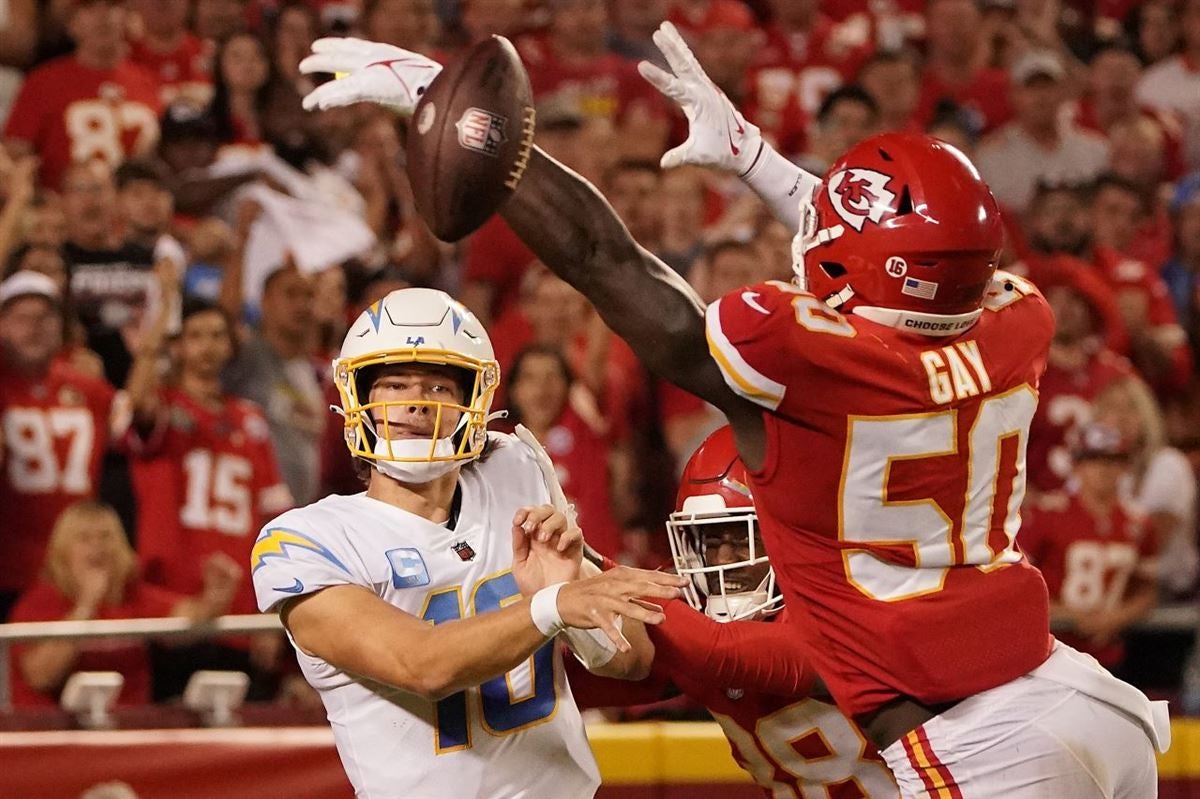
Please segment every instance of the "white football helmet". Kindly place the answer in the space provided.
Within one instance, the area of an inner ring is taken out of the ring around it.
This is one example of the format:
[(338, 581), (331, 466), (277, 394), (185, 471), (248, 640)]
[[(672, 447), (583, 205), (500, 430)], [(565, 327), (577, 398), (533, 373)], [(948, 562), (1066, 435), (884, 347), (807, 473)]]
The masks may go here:
[[(340, 396), (339, 414), (344, 418), (344, 439), (353, 457), (362, 458), (393, 479), (416, 484), (427, 482), (479, 457), (484, 448), (490, 406), (501, 375), (488, 334), (472, 312), (444, 292), (420, 287), (394, 291), (365, 310), (350, 327), (338, 358), (333, 361), (334, 380)], [(435, 400), (369, 401), (371, 382), (378, 367), (402, 364), (428, 364), (461, 370), (464, 399), (463, 405)], [(434, 435), (427, 439), (408, 439), (391, 434), (390, 425), (396, 424), (389, 407), (427, 406), (434, 409)], [(447, 410), (460, 413), (457, 423), (444, 429), (442, 421)]]

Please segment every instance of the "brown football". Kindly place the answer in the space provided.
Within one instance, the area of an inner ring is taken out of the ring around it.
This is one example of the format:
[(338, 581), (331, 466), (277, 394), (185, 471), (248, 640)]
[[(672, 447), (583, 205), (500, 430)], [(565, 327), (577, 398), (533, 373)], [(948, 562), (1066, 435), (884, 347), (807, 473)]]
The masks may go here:
[(498, 35), (474, 46), (437, 76), (417, 105), (408, 131), (407, 167), (416, 207), (435, 235), (445, 241), (456, 241), (482, 225), (514, 191), (528, 162), (534, 131), (534, 109), (528, 76), (512, 43)]

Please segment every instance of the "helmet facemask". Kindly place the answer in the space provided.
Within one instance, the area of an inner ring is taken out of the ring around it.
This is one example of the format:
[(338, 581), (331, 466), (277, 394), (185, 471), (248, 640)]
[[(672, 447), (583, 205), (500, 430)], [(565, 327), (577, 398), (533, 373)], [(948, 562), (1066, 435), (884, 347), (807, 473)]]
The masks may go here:
[[(341, 398), (345, 440), (352, 456), (366, 460), (383, 473), (400, 481), (417, 484), (427, 482), (479, 457), (486, 443), (486, 426), (492, 398), (499, 381), (499, 370), (494, 361), (481, 361), (448, 351), (421, 350), (405, 352), (386, 352), (335, 361), (335, 381)], [(463, 392), (462, 402), (424, 399), (370, 400), (371, 387), (381, 368), (404, 364), (451, 368)], [(404, 420), (413, 408), (430, 409), (419, 418), (433, 420), (416, 435), (403, 429), (412, 425)]]
[[(768, 557), (759, 535), (756, 510), (751, 508), (728, 508), (718, 513), (674, 512), (666, 524), (677, 573), (690, 579), (683, 592), (689, 604), (719, 622), (760, 619), (779, 611), (783, 604)], [(722, 546), (732, 546), (735, 552), (732, 558), (723, 558), (718, 554)]]

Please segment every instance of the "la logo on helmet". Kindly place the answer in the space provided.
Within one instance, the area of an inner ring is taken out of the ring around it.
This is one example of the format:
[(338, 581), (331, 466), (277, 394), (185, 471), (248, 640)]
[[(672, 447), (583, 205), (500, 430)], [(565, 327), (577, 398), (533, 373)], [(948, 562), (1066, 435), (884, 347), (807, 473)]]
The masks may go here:
[(862, 168), (850, 168), (834, 174), (828, 184), (828, 194), (835, 211), (843, 220), (860, 233), (867, 221), (878, 224), (884, 212), (890, 208), (897, 195), (886, 187), (893, 177), (874, 170)]

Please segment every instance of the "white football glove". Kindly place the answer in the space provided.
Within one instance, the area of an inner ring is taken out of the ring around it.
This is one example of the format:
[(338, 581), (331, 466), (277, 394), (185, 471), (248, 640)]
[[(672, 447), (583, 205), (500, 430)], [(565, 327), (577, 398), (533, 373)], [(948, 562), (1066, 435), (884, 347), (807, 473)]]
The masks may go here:
[(640, 74), (662, 93), (679, 104), (687, 118), (689, 127), (687, 141), (662, 155), (661, 166), (666, 169), (686, 164), (692, 164), (734, 172), (740, 176), (745, 175), (753, 165), (764, 143), (758, 127), (747, 121), (722, 91), (707, 75), (690, 49), (672, 23), (665, 21), (653, 35), (653, 41), (665, 57), (671, 71), (666, 71), (646, 60), (637, 64)]
[(810, 201), (813, 191), (821, 182), (820, 178), (797, 167), (764, 141), (758, 127), (746, 120), (724, 93), (707, 75), (675, 27), (669, 22), (664, 22), (652, 37), (673, 72), (668, 72), (647, 61), (639, 62), (638, 71), (662, 93), (679, 104), (688, 120), (688, 137), (685, 142), (664, 154), (660, 163), (663, 169), (690, 164), (734, 172), (769, 206), (776, 218), (793, 230), (799, 230), (801, 208)]
[(423, 93), (442, 69), (441, 65), (425, 56), (390, 45), (350, 37), (317, 39), (312, 45), (312, 52), (298, 65), (303, 74), (328, 73), (341, 77), (318, 86), (303, 99), (305, 110), (324, 109), (349, 105), (360, 102), (370, 102), (386, 106), (403, 115), (410, 116)]

